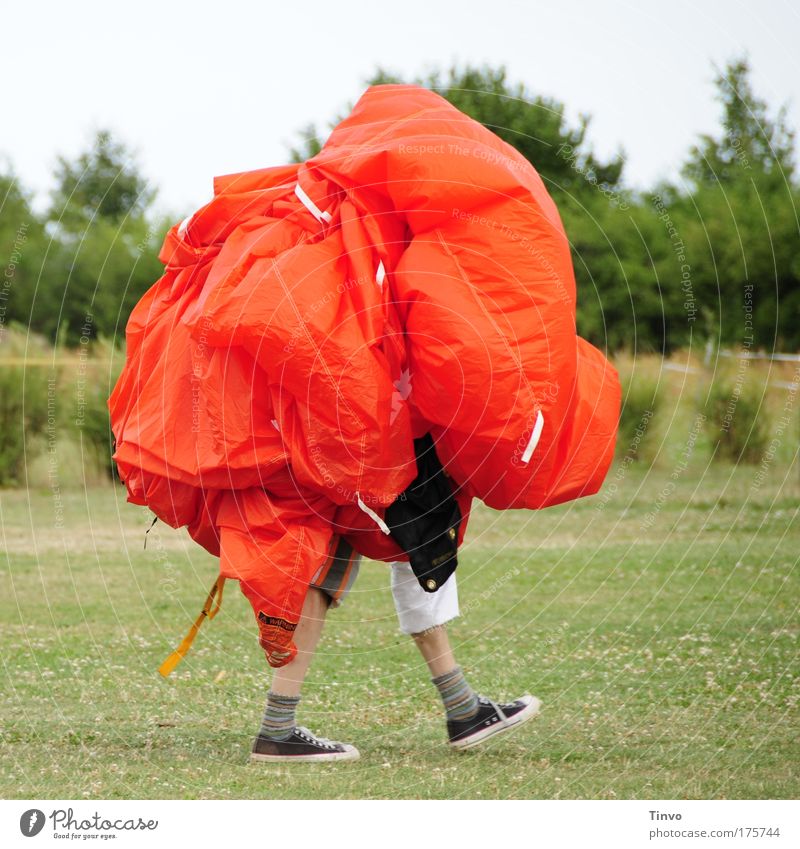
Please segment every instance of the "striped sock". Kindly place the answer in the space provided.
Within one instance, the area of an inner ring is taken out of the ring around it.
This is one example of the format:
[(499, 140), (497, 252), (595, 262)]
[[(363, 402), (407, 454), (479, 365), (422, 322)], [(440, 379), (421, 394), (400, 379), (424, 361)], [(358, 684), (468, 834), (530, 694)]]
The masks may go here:
[(432, 679), (439, 692), (444, 704), (448, 720), (462, 720), (469, 719), (478, 712), (478, 701), (477, 696), (464, 677), (461, 668), (457, 666), (451, 671)]
[(301, 697), (292, 697), (280, 695), (270, 691), (260, 729), (259, 735), (277, 741), (286, 740), (290, 735), (295, 725), (295, 712)]

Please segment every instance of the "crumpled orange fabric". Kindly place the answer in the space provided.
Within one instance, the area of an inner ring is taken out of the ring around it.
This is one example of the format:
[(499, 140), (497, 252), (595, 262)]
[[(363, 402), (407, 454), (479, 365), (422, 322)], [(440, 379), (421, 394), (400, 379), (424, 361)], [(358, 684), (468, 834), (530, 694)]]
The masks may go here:
[(575, 286), (569, 247), (556, 207), (535, 170), (517, 151), (433, 92), (411, 84), (371, 86), (316, 156), (303, 163), (220, 177), (210, 202), (170, 231), (160, 253), (166, 273), (140, 300), (127, 322), (127, 362), (109, 401), (118, 469), (132, 502), (145, 505), (172, 527), (187, 526), (192, 537), (220, 559), (221, 576), (238, 579), (257, 616), (262, 646), (277, 653), (293, 650), (292, 636), (310, 580), (337, 532), (367, 556), (387, 560), (408, 559), (379, 526), (383, 510), (415, 478), (414, 438), (432, 432), (438, 455), (456, 485), (465, 522), (473, 496), (496, 508), (541, 508), (597, 492), (605, 476), (615, 445), (620, 397), (618, 375), (601, 352), (575, 334)]

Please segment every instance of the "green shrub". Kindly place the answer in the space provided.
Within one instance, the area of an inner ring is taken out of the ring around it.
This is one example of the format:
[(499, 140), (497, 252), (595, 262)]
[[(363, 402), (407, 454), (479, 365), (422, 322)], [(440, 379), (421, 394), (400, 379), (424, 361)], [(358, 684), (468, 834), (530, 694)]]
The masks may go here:
[(18, 485), (24, 478), (26, 455), (39, 450), (48, 427), (48, 404), (50, 407), (52, 432), (55, 433), (56, 421), (56, 376), (40, 367), (0, 364), (0, 486)]
[(69, 410), (69, 415), (65, 421), (71, 437), (81, 449), (89, 465), (104, 469), (106, 474), (113, 479), (116, 465), (112, 462), (112, 439), (107, 400), (123, 364), (123, 357), (101, 341), (79, 348), (64, 382), (63, 395), (65, 408)]
[(52, 478), (60, 487), (83, 486), (88, 482), (97, 483), (114, 475), (107, 399), (124, 362), (124, 353), (102, 338), (76, 349), (56, 348), (46, 340), (19, 327), (10, 327), (0, 338), (0, 486), (27, 485), (49, 486)]
[(663, 384), (659, 379), (648, 374), (637, 374), (634, 369), (630, 374), (621, 376), (622, 390), (622, 398), (617, 447), (617, 456), (634, 461), (653, 458), (652, 448), (655, 440), (654, 422), (663, 404)]
[(705, 411), (713, 459), (747, 463), (759, 463), (770, 440), (769, 412), (765, 404), (763, 383), (745, 377), (741, 373), (735, 377), (725, 374), (717, 376), (710, 386), (705, 405)]

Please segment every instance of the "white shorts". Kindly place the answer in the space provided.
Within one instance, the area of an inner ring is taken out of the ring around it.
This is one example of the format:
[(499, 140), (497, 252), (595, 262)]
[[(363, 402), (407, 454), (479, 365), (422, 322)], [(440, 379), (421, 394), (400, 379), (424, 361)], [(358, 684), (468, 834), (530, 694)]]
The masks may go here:
[(401, 631), (406, 634), (417, 634), (436, 626), (446, 623), (459, 615), (458, 596), (455, 573), (434, 593), (427, 593), (421, 587), (408, 562), (392, 562), (391, 567), (391, 588)]

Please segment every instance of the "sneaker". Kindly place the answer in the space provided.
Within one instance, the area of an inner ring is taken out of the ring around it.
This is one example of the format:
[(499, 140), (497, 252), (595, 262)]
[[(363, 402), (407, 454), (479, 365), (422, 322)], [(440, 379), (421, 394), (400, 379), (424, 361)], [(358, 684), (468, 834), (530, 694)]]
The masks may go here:
[(535, 697), (527, 694), (508, 704), (498, 704), (483, 696), (478, 696), (478, 710), (475, 716), (465, 720), (452, 721), (448, 719), (447, 726), (450, 747), (461, 750), (471, 748), (494, 735), (511, 729), (538, 714), (542, 703)]
[(250, 758), (251, 761), (286, 762), (347, 761), (357, 760), (360, 756), (358, 751), (353, 745), (340, 743), (316, 736), (306, 728), (295, 726), (287, 740), (279, 741), (260, 735), (255, 740)]

